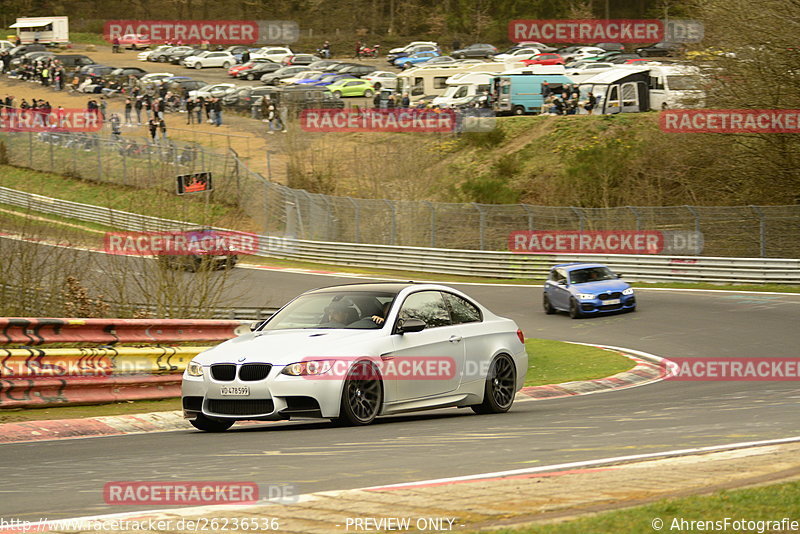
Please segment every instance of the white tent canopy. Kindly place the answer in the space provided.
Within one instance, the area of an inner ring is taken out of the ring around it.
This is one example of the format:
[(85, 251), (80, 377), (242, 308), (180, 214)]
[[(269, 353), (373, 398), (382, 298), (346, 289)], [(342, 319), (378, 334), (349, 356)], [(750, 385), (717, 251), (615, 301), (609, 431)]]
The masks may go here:
[(39, 20), (27, 22), (17, 22), (9, 26), (11, 28), (32, 28), (43, 27), (53, 23), (54, 21), (51, 19), (39, 19)]

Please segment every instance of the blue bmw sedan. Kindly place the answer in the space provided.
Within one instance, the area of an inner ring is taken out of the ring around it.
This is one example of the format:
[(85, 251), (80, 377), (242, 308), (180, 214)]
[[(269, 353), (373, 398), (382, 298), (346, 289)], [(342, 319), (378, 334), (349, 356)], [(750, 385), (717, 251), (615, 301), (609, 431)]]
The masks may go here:
[(552, 314), (558, 311), (567, 311), (572, 319), (611, 312), (626, 311), (636, 311), (636, 301), (633, 289), (605, 265), (588, 263), (570, 263), (557, 265), (551, 268), (548, 278), (544, 285), (543, 304), (545, 313)]

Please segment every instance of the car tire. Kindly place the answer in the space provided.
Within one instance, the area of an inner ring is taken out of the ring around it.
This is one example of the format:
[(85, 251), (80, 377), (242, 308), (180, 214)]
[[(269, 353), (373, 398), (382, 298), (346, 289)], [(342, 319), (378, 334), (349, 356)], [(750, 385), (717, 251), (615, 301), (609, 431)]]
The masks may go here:
[(372, 90), (368, 89), (364, 91), (364, 97), (366, 98), (370, 98), (374, 96), (374, 92)]
[(577, 302), (574, 298), (571, 298), (570, 301), (569, 314), (572, 319), (578, 319), (582, 317), (582, 314), (580, 310), (579, 306)]
[(201, 63), (199, 62), (198, 62), (194, 64), (194, 68), (198, 70), (202, 69), (203, 68)]
[(228, 62), (224, 62), (222, 66), (223, 69), (227, 69), (231, 68), (232, 64), (233, 63)]
[(332, 95), (337, 98), (341, 98), (342, 96), (342, 95), (341, 91), (336, 90), (338, 91), (332, 91)]
[(361, 426), (371, 424), (380, 412), (383, 401), (383, 385), (376, 367), (370, 361), (359, 361), (354, 364), (348, 372), (343, 386), (339, 417), (335, 419), (336, 423), (348, 426)]
[(517, 105), (516, 107), (515, 105), (512, 111), (513, 115), (518, 116), (525, 115), (525, 109), (523, 106)]
[(380, 91), (380, 90), (382, 86), (380, 82), (378, 82), (374, 84), (374, 87), (376, 91)]
[(234, 423), (234, 421), (213, 419), (208, 417), (201, 413), (199, 413), (196, 418), (189, 421), (197, 429), (208, 432), (223, 432), (229, 429)]
[(166, 57), (162, 56), (158, 58), (158, 62), (163, 63), (165, 63), (167, 61)]
[(248, 74), (246, 77), (246, 78), (248, 81), (252, 81), (255, 80), (255, 76), (252, 74)]
[(472, 410), (478, 414), (506, 413), (513, 404), (516, 391), (516, 365), (513, 359), (507, 354), (500, 354), (491, 362), (484, 387), (484, 398), (481, 404), (471, 406)]
[(545, 314), (550, 315), (555, 314), (556, 310), (552, 305), (547, 295), (545, 295), (547, 294), (543, 295), (543, 306)]

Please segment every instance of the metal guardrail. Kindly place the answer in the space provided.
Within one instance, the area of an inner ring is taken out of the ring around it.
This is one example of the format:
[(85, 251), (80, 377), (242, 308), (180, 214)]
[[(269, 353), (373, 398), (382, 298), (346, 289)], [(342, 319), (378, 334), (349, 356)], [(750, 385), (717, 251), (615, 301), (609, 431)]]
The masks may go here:
[[(784, 259), (674, 256), (639, 255), (545, 254), (518, 254), (501, 251), (466, 250), (351, 243), (322, 242), (272, 236), (260, 236), (258, 255), (322, 263), (424, 272), (507, 278), (542, 278), (551, 265), (576, 261), (605, 263), (631, 280), (650, 282), (700, 282), (800, 284), (800, 259)], [(135, 231), (173, 230), (191, 227), (191, 223), (142, 215), (51, 198), (6, 188), (0, 186), (0, 204), (6, 204), (117, 228)]]

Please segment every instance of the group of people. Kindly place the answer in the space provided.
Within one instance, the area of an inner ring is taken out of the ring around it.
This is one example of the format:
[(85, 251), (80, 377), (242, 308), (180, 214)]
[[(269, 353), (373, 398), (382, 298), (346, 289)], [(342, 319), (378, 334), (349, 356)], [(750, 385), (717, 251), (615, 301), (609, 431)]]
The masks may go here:
[(411, 105), (409, 94), (404, 92), (402, 96), (392, 93), (387, 96), (381, 92), (375, 94), (373, 101), (374, 108), (388, 109), (403, 108), (409, 108)]
[(542, 85), (543, 106), (541, 111), (543, 114), (558, 115), (573, 115), (578, 114), (580, 106), (589, 114), (593, 114), (593, 110), (597, 105), (597, 99), (593, 93), (589, 92), (585, 101), (581, 103), (579, 88), (575, 85), (566, 84), (559, 87), (552, 88), (546, 81)]

